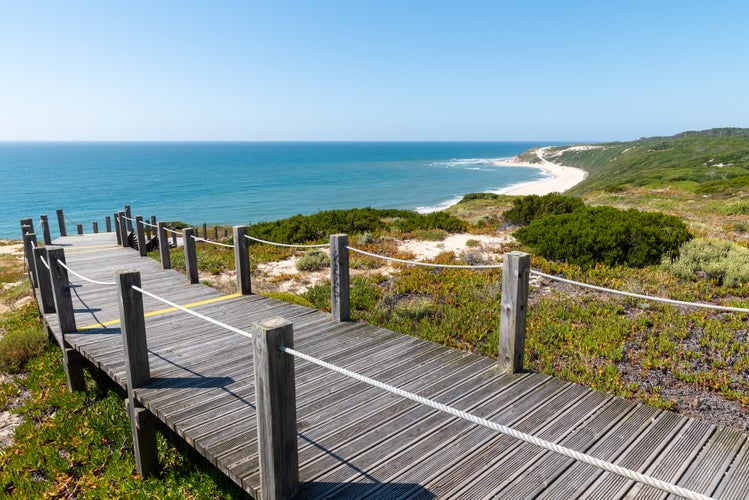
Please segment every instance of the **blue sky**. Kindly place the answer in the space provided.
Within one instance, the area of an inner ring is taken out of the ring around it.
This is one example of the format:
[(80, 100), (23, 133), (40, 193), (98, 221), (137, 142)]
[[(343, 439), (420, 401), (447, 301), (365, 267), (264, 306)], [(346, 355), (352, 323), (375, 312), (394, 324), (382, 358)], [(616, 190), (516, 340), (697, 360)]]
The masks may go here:
[(0, 141), (27, 140), (502, 140), (591, 141), (624, 140), (723, 126), (749, 127), (749, 2), (740, 1), (474, 1), (470, 0), (286, 1), (28, 1), (0, 0)]

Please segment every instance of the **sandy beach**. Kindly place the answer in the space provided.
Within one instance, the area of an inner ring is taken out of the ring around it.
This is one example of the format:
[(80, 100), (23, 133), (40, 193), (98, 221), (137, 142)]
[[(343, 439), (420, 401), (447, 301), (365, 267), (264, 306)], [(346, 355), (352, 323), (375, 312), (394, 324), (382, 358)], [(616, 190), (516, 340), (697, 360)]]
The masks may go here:
[(568, 190), (576, 185), (585, 179), (587, 175), (586, 171), (578, 168), (559, 165), (546, 160), (545, 156), (548, 148), (538, 148), (536, 153), (541, 162), (534, 164), (522, 162), (516, 159), (494, 162), (498, 166), (520, 166), (540, 169), (549, 177), (536, 181), (515, 185), (497, 192), (501, 194), (518, 195), (544, 195), (553, 192), (563, 192)]

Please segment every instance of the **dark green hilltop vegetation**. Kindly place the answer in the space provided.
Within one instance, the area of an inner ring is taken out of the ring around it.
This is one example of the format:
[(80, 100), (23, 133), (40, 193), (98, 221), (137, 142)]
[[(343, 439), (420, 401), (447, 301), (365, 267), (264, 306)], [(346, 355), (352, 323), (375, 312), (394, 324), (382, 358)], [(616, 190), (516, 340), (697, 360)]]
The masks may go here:
[(569, 194), (581, 195), (596, 190), (615, 192), (630, 188), (645, 187), (659, 188), (668, 187), (688, 192), (710, 194), (733, 195), (746, 192), (749, 187), (749, 129), (737, 128), (719, 128), (697, 132), (685, 132), (669, 137), (657, 137), (645, 138), (634, 141), (597, 144), (590, 149), (573, 149), (566, 147), (552, 147), (547, 150), (546, 158), (556, 163), (583, 168), (589, 172), (587, 179), (570, 190)]

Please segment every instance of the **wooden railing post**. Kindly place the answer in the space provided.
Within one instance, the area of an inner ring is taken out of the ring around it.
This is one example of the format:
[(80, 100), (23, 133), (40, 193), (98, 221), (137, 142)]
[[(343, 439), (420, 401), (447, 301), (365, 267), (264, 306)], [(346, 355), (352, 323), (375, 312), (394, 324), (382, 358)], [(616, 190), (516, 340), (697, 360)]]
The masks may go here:
[(125, 212), (121, 210), (118, 214), (118, 228), (120, 235), (120, 245), (124, 248), (129, 246), (128, 236), (127, 221), (125, 217)]
[(67, 271), (59, 262), (65, 263), (64, 251), (62, 247), (45, 246), (48, 263), (50, 267), (49, 274), (57, 317), (61, 334), (61, 347), (63, 355), (63, 361), (67, 379), (68, 387), (71, 392), (78, 391), (85, 391), (86, 387), (83, 369), (85, 359), (66, 341), (66, 334), (76, 332), (75, 315), (72, 302), (71, 286), (68, 279)]
[(501, 311), (498, 362), (501, 370), (507, 373), (514, 373), (523, 369), (524, 350), (530, 262), (530, 255), (522, 252), (512, 252), (504, 254), (503, 265), (503, 278), (501, 296)]
[(219, 231), (218, 226), (214, 226), (214, 239), (218, 241), (219, 237)]
[(205, 239), (208, 239), (207, 229), (207, 225), (204, 221), (204, 223), (202, 223), (202, 232), (203, 236), (201, 236)]
[(121, 238), (121, 234), (119, 218), (119, 212), (115, 212), (113, 215), (114, 223), (114, 231), (116, 235), (117, 242), (118, 246), (122, 244)]
[(196, 247), (194, 237), (195, 232), (194, 228), (184, 228), (182, 232), (183, 236), (184, 259), (185, 261), (186, 271), (191, 284), (195, 284), (199, 282), (199, 280)]
[(241, 225), (233, 226), (234, 248), (234, 253), (236, 276), (237, 292), (243, 295), (247, 295), (251, 294), (251, 283), (248, 240), (245, 236), (247, 235), (247, 226)]
[(161, 261), (163, 269), (171, 269), (171, 265), (169, 247), (166, 230), (166, 223), (162, 221), (157, 224), (158, 232), (158, 239), (160, 254)]
[(280, 318), (270, 318), (255, 326), (253, 339), (256, 405), (261, 490), (263, 499), (291, 499), (299, 488), (298, 466), (298, 454), (294, 366), (294, 358), (279, 350), (280, 345), (293, 348), (293, 325)]
[(125, 205), (125, 209), (124, 211), (127, 218), (126, 220), (127, 226), (127, 231), (133, 231), (132, 216), (131, 208), (130, 205)]
[(37, 243), (36, 235), (32, 232), (26, 232), (24, 235), (24, 253), (28, 267), (29, 277), (33, 288), (38, 288), (38, 271), (36, 267), (36, 262), (33, 251)]
[(81, 224), (77, 224), (77, 234), (79, 235), (83, 235), (83, 225)]
[(41, 220), (43, 239), (45, 245), (49, 245), (52, 243), (51, 238), (49, 224), (48, 215), (41, 215)]
[(57, 209), (56, 212), (58, 221), (60, 236), (62, 237), (67, 236), (65, 223), (63, 210), (61, 209)]
[(33, 249), (34, 258), (38, 272), (39, 289), (41, 300), (40, 309), (42, 313), (55, 313), (54, 297), (50, 275), (50, 271), (45, 267), (44, 262), (49, 263), (49, 258), (47, 254), (48, 247), (38, 247)]
[(76, 331), (76, 326), (70, 285), (67, 270), (58, 263), (66, 263), (63, 247), (47, 246), (47, 261), (50, 266), (50, 279), (52, 286), (55, 308), (58, 318), (60, 330), (62, 334), (71, 333)]
[(132, 288), (141, 286), (140, 272), (124, 270), (117, 272), (117, 281), (121, 329), (126, 367), (127, 388), (128, 396), (126, 403), (127, 413), (130, 418), (137, 472), (142, 478), (158, 473), (158, 456), (154, 420), (153, 415), (137, 400), (136, 389), (150, 383), (151, 379), (148, 355), (142, 294)]
[(147, 256), (147, 251), (146, 246), (147, 242), (145, 236), (143, 221), (143, 217), (139, 215), (140, 216), (136, 216), (136, 222), (135, 226), (137, 235), (139, 255), (143, 257)]
[(92, 222), (92, 229), (94, 234), (98, 234), (99, 230), (98, 223), (99, 222), (96, 221)]
[(33, 220), (30, 218), (23, 218), (25, 219), (20, 219), (20, 224), (22, 235), (22, 236), (29, 232), (33, 232)]
[(111, 217), (106, 215), (105, 220), (106, 232), (112, 232), (112, 224)]
[(344, 234), (336, 234), (330, 236), (331, 296), (331, 312), (336, 320), (341, 322), (350, 320), (350, 296), (349, 273), (349, 264), (348, 235)]

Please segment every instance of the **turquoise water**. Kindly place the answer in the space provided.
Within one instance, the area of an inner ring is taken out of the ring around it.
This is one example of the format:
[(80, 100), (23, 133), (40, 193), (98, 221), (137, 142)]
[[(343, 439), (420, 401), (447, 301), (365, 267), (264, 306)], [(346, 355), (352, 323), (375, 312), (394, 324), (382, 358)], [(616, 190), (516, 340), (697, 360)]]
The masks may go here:
[(511, 157), (532, 147), (550, 144), (525, 142), (409, 143), (347, 143), (155, 143), (0, 143), (0, 173), (4, 185), (0, 199), (0, 238), (20, 238), (20, 218), (31, 217), (37, 223), (41, 214), (49, 214), (53, 236), (57, 233), (55, 210), (62, 207), (68, 219), (68, 232), (74, 232), (73, 223), (83, 224), (86, 232), (91, 232), (92, 221), (98, 221), (103, 231), (104, 217), (130, 204), (134, 215), (155, 216), (160, 220), (179, 220), (194, 224), (245, 224), (332, 209), (363, 207), (416, 209), (426, 211), (447, 207), (468, 192), (499, 191), (512, 185), (542, 178), (543, 174), (537, 169), (518, 167), (496, 167), (491, 161)]

